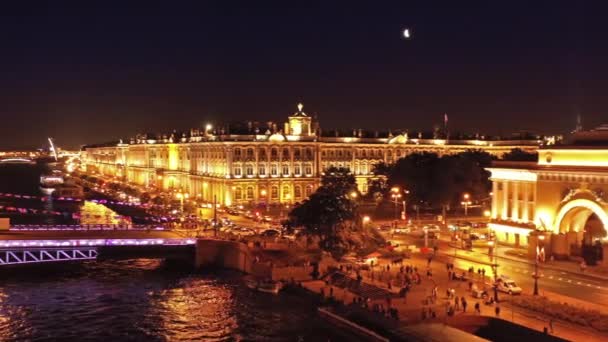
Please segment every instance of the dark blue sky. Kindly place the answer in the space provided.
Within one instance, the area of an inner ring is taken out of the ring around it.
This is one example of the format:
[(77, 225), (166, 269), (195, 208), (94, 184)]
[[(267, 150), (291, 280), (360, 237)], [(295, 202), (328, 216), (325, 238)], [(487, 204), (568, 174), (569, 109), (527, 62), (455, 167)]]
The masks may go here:
[[(316, 113), (324, 128), (408, 128), (412, 130), (430, 130), (448, 112), (451, 129), (496, 134), (528, 129), (541, 133), (566, 132), (574, 127), (576, 115), (580, 113), (587, 128), (603, 122), (608, 108), (607, 89), (608, 31), (601, 2), (569, 1), (398, 1), (333, 1), (311, 2), (217, 1), (115, 2), (19, 1), (17, 5), (0, 6), (0, 114), (2, 125), (0, 148), (43, 145), (46, 135), (55, 137), (59, 145), (70, 147), (109, 140), (142, 132), (166, 131), (200, 126), (209, 120), (274, 120), (282, 122), (301, 100), (307, 113)], [(412, 28), (413, 40), (401, 39), (404, 27)]]

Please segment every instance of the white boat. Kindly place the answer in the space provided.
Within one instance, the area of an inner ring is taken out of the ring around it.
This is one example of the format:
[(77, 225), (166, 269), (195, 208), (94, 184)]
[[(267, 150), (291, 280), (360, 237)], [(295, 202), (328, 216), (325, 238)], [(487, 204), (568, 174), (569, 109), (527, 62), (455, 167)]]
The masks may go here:
[(283, 283), (278, 281), (274, 281), (269, 279), (267, 280), (257, 280), (254, 278), (248, 278), (246, 282), (247, 287), (253, 290), (256, 290), (261, 292), (274, 294), (278, 294), (283, 287)]
[(62, 200), (65, 199), (84, 199), (84, 194), (83, 187), (75, 184), (63, 184), (56, 186), (52, 194), (53, 198)]

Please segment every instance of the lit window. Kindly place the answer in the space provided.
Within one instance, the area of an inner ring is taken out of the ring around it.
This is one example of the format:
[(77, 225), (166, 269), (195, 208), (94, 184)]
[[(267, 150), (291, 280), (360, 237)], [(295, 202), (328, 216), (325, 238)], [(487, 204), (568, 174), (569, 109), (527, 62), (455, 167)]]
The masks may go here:
[(254, 194), (254, 188), (252, 186), (248, 186), (250, 187), (247, 187), (247, 199), (251, 200), (252, 198), (253, 200)]
[(271, 191), (271, 197), (274, 199), (278, 198), (278, 187), (276, 186), (272, 186)]
[(239, 187), (238, 186), (235, 190), (235, 199), (237, 200), (241, 200), (242, 198), (242, 189)]
[(266, 174), (265, 170), (265, 166), (260, 166), (259, 169), (259, 174), (260, 176), (264, 176)]
[(234, 170), (234, 175), (236, 176), (240, 176), (241, 174), (241, 168), (239, 167), (235, 167)]
[(271, 175), (276, 176), (278, 173), (277, 166), (278, 165), (274, 164), (272, 165), (271, 166)]
[(301, 173), (301, 167), (298, 165), (297, 164), (294, 168), (294, 174), (296, 175), (300, 175)]
[(298, 185), (297, 184), (294, 188), (294, 195), (296, 198), (300, 198), (302, 195), (301, 187)]
[(253, 165), (249, 164), (246, 167), (246, 175), (248, 176), (252, 176), (253, 174)]
[(312, 173), (312, 166), (308, 164), (305, 167), (305, 171), (306, 175), (311, 175)]
[(287, 165), (283, 165), (282, 168), (282, 174), (285, 175), (289, 175), (289, 166)]

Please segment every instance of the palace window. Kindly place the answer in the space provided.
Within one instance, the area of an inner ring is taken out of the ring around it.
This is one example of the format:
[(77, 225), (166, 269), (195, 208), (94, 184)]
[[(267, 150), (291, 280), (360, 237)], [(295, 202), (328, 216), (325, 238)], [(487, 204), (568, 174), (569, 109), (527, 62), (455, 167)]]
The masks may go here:
[(241, 176), (241, 168), (239, 167), (235, 167), (234, 170), (234, 175), (237, 176)]
[(242, 191), (241, 187), (237, 187), (235, 190), (235, 199), (237, 200), (241, 200), (242, 198)]
[(310, 160), (311, 159), (313, 158), (313, 153), (311, 148), (307, 148), (306, 151), (306, 159)]
[(284, 187), (283, 185), (283, 198), (286, 199), (290, 199), (290, 191), (289, 186), (285, 185)]
[(248, 186), (250, 187), (247, 187), (247, 198), (248, 200), (252, 200), (254, 197), (254, 188), (252, 186)]
[(310, 196), (312, 193), (313, 186), (311, 185), (307, 185), (305, 189), (306, 196)]
[(310, 164), (306, 164), (305, 169), (305, 174), (308, 175), (312, 175), (312, 166)]
[(285, 165), (282, 166), (282, 174), (285, 175), (289, 175), (289, 166), (285, 164)]
[(253, 176), (253, 165), (249, 164), (246, 167), (246, 175), (249, 176)]
[(239, 148), (235, 148), (234, 151), (234, 155), (236, 159), (237, 157), (237, 159), (241, 157), (241, 149)]
[(273, 176), (277, 176), (278, 173), (277, 166), (276, 164), (272, 164), (271, 167), (271, 175)]
[(288, 149), (286, 148), (284, 148), (282, 154), (282, 159), (284, 160), (286, 160), (290, 159), (290, 154)]
[(259, 159), (262, 160), (266, 160), (266, 149), (260, 149), (258, 153)]
[(276, 148), (272, 148), (271, 151), (271, 157), (274, 159), (278, 158), (278, 150)]
[(251, 160), (254, 156), (254, 150), (252, 148), (248, 148), (247, 151), (247, 158), (251, 158)]
[(295, 165), (294, 170), (294, 174), (297, 175), (301, 175), (301, 169), (300, 165)]
[(272, 186), (271, 189), (271, 198), (275, 199), (278, 198), (279, 194), (278, 196), (278, 187), (276, 186)]
[(259, 175), (261, 176), (265, 176), (266, 174), (265, 170), (265, 166), (261, 165), (260, 167), (259, 165)]
[(301, 187), (300, 185), (296, 185), (294, 188), (294, 196), (295, 198), (299, 198), (302, 197), (302, 192)]

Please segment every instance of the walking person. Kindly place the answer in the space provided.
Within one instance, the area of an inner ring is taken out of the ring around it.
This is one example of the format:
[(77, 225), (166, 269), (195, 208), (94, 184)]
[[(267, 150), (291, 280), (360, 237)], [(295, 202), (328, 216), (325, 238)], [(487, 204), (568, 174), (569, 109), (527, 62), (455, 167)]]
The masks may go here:
[(457, 295), (454, 300), (454, 302), (455, 310), (457, 311), (459, 310), (460, 300), (459, 302), (459, 298)]
[(553, 333), (554, 331), (553, 324), (553, 320), (554, 319), (550, 318), (549, 323), (549, 329), (550, 333)]
[(463, 311), (464, 314), (466, 311), (467, 306), (467, 302), (465, 298), (463, 297), (465, 296), (461, 297), (461, 303)]
[(495, 311), (496, 317), (499, 317), (500, 315), (500, 308), (498, 305), (495, 307)]
[(479, 302), (476, 302), (475, 306), (474, 306), (476, 314), (479, 315), (480, 315), (480, 306)]

